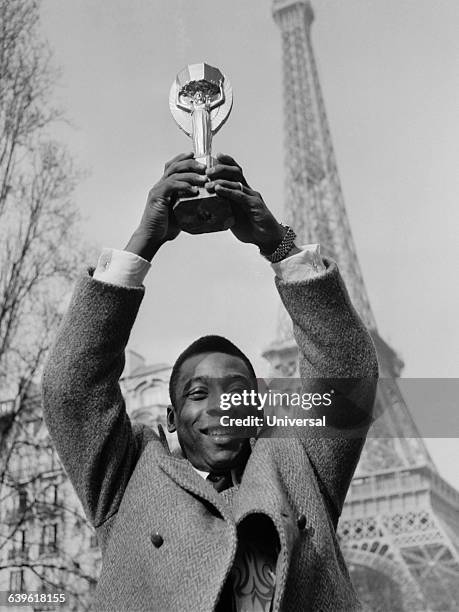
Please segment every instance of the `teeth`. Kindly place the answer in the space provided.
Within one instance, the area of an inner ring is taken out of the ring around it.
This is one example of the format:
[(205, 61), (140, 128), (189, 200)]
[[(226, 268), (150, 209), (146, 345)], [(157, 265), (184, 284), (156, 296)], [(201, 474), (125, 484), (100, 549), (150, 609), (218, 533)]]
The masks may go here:
[(225, 436), (230, 434), (231, 432), (227, 430), (213, 430), (205, 432), (210, 436)]

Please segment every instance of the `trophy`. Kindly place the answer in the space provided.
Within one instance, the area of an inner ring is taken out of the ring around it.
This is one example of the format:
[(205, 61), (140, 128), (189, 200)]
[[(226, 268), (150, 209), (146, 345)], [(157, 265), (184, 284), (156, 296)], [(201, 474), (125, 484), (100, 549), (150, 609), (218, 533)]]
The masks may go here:
[[(192, 139), (195, 159), (210, 168), (214, 165), (215, 161), (211, 154), (212, 138), (227, 120), (232, 108), (232, 88), (229, 81), (220, 70), (205, 63), (200, 63), (187, 66), (178, 74), (170, 90), (169, 103), (172, 116), (180, 128)], [(230, 203), (214, 193), (210, 193), (203, 187), (199, 187), (199, 194), (193, 197), (185, 197), (178, 199), (173, 209), (179, 227), (188, 233), (195, 234), (226, 230), (235, 223)]]

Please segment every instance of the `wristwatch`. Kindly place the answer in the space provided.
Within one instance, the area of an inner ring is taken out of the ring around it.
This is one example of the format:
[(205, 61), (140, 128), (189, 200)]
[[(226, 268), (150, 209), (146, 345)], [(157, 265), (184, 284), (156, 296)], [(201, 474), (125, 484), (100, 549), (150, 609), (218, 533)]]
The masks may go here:
[(294, 245), (294, 242), (297, 236), (293, 229), (288, 226), (281, 225), (288, 231), (286, 231), (282, 240), (274, 252), (269, 255), (263, 254), (260, 249), (260, 254), (265, 258), (271, 263), (277, 263), (285, 259), (288, 254), (291, 250)]

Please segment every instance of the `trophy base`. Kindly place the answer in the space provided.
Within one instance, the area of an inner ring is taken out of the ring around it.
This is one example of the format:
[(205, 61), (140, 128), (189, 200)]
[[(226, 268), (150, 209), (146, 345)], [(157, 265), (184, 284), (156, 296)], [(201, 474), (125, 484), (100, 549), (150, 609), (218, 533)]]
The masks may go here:
[(196, 196), (188, 198), (180, 198), (174, 206), (173, 211), (180, 229), (191, 234), (197, 234), (214, 232), (227, 230), (233, 225), (235, 221), (229, 201), (222, 198), (214, 193), (210, 193), (204, 188), (199, 188), (200, 193)]

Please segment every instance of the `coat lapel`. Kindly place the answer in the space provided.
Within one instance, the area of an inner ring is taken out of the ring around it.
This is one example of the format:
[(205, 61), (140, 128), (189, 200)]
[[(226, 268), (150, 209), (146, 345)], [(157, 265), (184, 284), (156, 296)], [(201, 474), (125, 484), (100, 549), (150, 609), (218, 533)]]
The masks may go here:
[[(286, 494), (285, 486), (272, 452), (269, 448), (269, 441), (261, 439), (252, 448), (252, 452), (246, 467), (239, 487), (232, 496), (232, 502), (225, 502), (225, 492), (220, 494), (194, 470), (190, 463), (184, 458), (180, 451), (164, 454), (158, 461), (160, 469), (165, 473), (179, 486), (204, 502), (212, 505), (222, 517), (233, 524), (239, 524), (250, 514), (263, 513), (271, 519), (278, 534), (281, 548), (279, 553), (276, 571), (276, 587), (274, 609), (280, 609), (291, 562), (293, 549), (299, 534), (297, 522), (300, 514), (304, 514), (307, 521), (316, 516), (319, 510), (316, 498), (318, 491), (305, 491), (303, 503), (300, 509), (291, 507)], [(310, 471), (310, 466), (302, 465), (303, 470)], [(314, 482), (309, 484), (314, 489)], [(295, 469), (301, 469), (299, 465)]]
[(166, 455), (159, 460), (159, 467), (175, 482), (183, 489), (213, 505), (222, 517), (234, 523), (229, 506), (225, 503), (224, 498), (219, 495), (212, 485), (205, 480), (196, 472), (188, 461), (180, 456)]
[(300, 510), (293, 508), (288, 501), (285, 484), (282, 479), (271, 448), (272, 441), (260, 439), (252, 449), (252, 453), (245, 470), (238, 493), (233, 502), (233, 513), (237, 525), (247, 516), (254, 513), (263, 513), (270, 517), (277, 531), (281, 547), (279, 553), (276, 571), (276, 591), (274, 605), (274, 609), (279, 609), (281, 605), (281, 598), (284, 593), (294, 546), (299, 536), (298, 519), (300, 514), (304, 514), (308, 522), (317, 510), (310, 505), (310, 495), (305, 491), (304, 504)]

